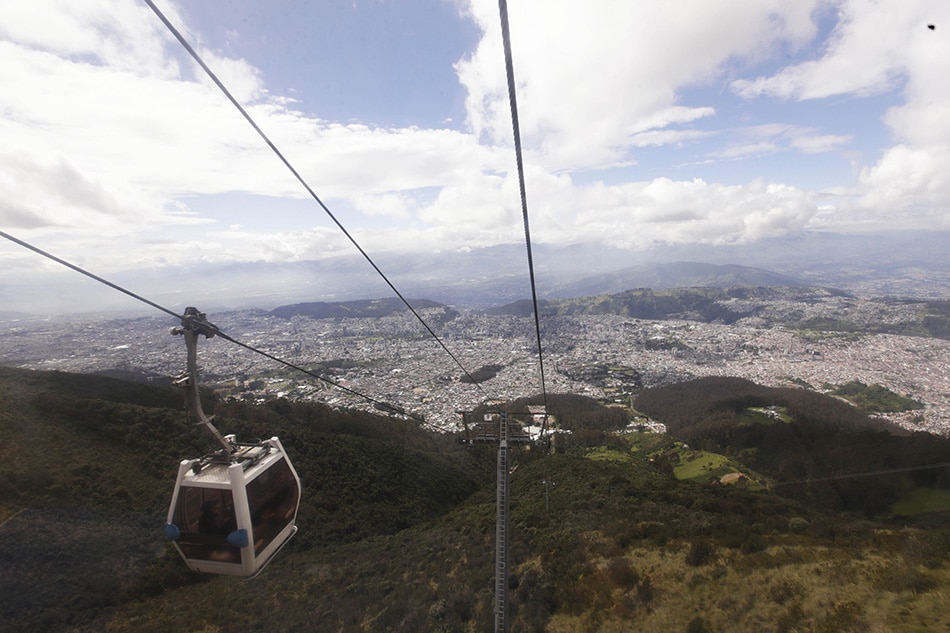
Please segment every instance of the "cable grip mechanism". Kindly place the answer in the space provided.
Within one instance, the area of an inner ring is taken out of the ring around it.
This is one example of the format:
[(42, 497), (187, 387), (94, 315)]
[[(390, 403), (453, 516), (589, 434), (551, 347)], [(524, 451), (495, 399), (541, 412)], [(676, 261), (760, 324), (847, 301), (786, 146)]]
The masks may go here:
[(205, 314), (192, 307), (187, 307), (181, 319), (182, 324), (171, 329), (171, 334), (184, 336), (187, 349), (187, 369), (174, 380), (174, 384), (186, 390), (186, 401), (190, 406), (199, 424), (204, 426), (217, 442), (224, 450), (226, 455), (231, 455), (236, 449), (235, 443), (222, 435), (212, 423), (213, 416), (209, 417), (204, 413), (201, 405), (197, 374), (197, 343), (199, 335), (203, 335), (208, 339), (220, 333), (219, 329), (208, 321)]

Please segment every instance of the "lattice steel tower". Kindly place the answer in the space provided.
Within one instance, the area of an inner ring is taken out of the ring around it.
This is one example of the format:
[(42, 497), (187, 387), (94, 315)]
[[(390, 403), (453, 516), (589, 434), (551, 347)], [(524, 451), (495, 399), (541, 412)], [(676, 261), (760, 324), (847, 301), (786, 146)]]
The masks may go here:
[(509, 440), (509, 430), (507, 414), (498, 414), (498, 433), (496, 517), (495, 629), (495, 633), (508, 633), (508, 580), (509, 558), (509, 462), (508, 458)]

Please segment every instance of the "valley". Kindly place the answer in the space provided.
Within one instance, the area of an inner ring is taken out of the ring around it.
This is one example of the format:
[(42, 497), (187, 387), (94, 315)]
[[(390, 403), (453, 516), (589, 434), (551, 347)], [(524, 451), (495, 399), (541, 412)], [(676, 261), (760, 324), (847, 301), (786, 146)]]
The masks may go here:
[[(799, 386), (826, 392), (851, 381), (881, 386), (924, 403), (922, 410), (879, 414), (906, 428), (944, 435), (950, 432), (950, 340), (931, 335), (924, 324), (943, 331), (945, 303), (859, 297), (820, 289), (760, 289), (712, 293), (700, 306), (694, 298), (686, 307), (657, 292), (652, 298), (653, 318), (641, 318), (623, 294), (544, 303), (541, 320), (543, 352), (548, 392), (583, 394), (602, 401), (626, 404), (639, 389), (705, 376), (737, 376), (770, 386)], [(403, 409), (444, 431), (458, 428), (458, 410), (470, 409), (487, 398), (511, 399), (540, 392), (533, 318), (518, 315), (520, 304), (496, 311), (456, 310), (440, 305), (418, 309), (468, 373), (489, 365), (501, 365), (492, 379), (475, 385), (408, 312), (396, 311), (374, 316), (312, 318), (297, 314), (287, 318), (260, 310), (234, 311), (207, 316), (224, 332), (242, 342), (310, 370), (352, 390)], [(167, 317), (75, 317), (9, 318), (0, 322), (0, 363), (23, 368), (118, 375), (165, 383), (184, 369), (184, 341), (168, 334), (175, 321)], [(321, 402), (337, 407), (371, 410), (374, 404), (215, 337), (198, 345), (204, 383), (214, 386), (221, 397), (258, 402), (273, 398)], [(655, 307), (665, 302), (673, 307), (656, 314)]]

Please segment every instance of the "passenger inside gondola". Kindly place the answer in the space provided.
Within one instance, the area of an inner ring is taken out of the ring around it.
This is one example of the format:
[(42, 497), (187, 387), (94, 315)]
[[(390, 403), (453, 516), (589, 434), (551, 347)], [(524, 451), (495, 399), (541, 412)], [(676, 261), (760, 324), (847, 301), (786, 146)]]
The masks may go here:
[(220, 499), (216, 497), (205, 502), (202, 506), (201, 514), (198, 524), (198, 530), (201, 535), (226, 535), (234, 529), (234, 516), (233, 511), (229, 512)]
[(186, 487), (176, 511), (176, 519), (183, 528), (179, 543), (187, 557), (191, 558), (227, 562), (240, 562), (240, 550), (227, 542), (227, 535), (235, 529), (236, 521), (230, 491), (191, 487)]
[(247, 488), (248, 500), (251, 511), (255, 548), (255, 553), (260, 554), (281, 532), (293, 519), (299, 495), (298, 487), (286, 461), (281, 461), (249, 484)]

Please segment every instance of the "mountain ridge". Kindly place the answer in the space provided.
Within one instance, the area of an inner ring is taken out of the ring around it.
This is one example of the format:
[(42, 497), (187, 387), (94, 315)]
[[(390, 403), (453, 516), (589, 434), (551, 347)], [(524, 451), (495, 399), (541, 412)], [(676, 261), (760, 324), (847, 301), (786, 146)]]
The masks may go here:
[[(306, 316), (312, 318), (378, 318), (405, 311), (409, 309), (401, 299), (395, 298), (381, 298), (331, 302), (308, 302), (279, 306), (273, 309), (268, 313), (274, 316), (287, 319), (297, 316)], [(443, 304), (425, 299), (408, 299), (408, 303), (415, 309), (436, 308), (446, 308)]]
[[(895, 231), (887, 233), (850, 234), (810, 231), (743, 244), (715, 245), (660, 245), (640, 251), (580, 244), (560, 245), (537, 243), (532, 247), (539, 293), (544, 298), (579, 292), (586, 294), (642, 287), (650, 272), (640, 266), (662, 266), (677, 262), (699, 262), (713, 266), (742, 266), (762, 270), (805, 285), (837, 287), (866, 296), (902, 296), (945, 300), (950, 294), (950, 231)], [(207, 311), (271, 307), (303, 302), (356, 300), (388, 294), (386, 285), (358, 254), (329, 257), (314, 261), (213, 263), (126, 271), (110, 276), (110, 280), (163, 304), (181, 305), (183, 288), (192, 296), (202, 296), (202, 308)], [(504, 304), (531, 294), (523, 244), (510, 244), (442, 252), (418, 253), (381, 251), (373, 254), (375, 262), (404, 296), (420, 296), (460, 308), (486, 308)], [(90, 290), (89, 284), (65, 273), (50, 280), (31, 277), (1, 280), (0, 292), (7, 300), (5, 311), (35, 313), (128, 309), (130, 300), (105, 288)], [(705, 281), (679, 279), (670, 285), (706, 285)], [(667, 282), (657, 273), (657, 285)]]
[[(613, 273), (582, 279), (569, 285), (557, 298), (548, 293), (544, 300), (548, 302), (606, 294), (620, 294), (638, 289), (708, 288), (763, 287), (777, 286), (788, 287), (800, 287), (806, 285), (798, 280), (757, 268), (735, 265), (704, 264), (697, 262), (672, 262), (661, 264), (648, 264), (632, 267)], [(268, 312), (283, 319), (299, 315), (317, 318), (380, 317), (406, 310), (405, 304), (398, 298), (386, 298), (304, 302), (277, 306)], [(418, 309), (447, 307), (443, 302), (430, 299), (408, 299), (409, 304)], [(492, 313), (503, 313), (504, 305), (487, 310)], [(622, 287), (617, 291), (610, 291), (615, 287)], [(607, 290), (591, 292), (602, 288)], [(641, 285), (631, 285), (635, 281)]]

